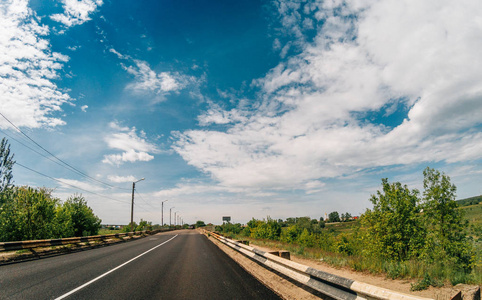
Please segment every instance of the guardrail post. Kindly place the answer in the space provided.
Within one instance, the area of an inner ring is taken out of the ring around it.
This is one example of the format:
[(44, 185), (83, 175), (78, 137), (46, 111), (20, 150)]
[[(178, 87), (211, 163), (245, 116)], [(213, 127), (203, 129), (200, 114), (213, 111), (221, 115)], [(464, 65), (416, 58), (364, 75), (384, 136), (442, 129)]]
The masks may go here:
[(285, 259), (290, 260), (290, 252), (285, 250), (281, 250), (280, 252), (279, 250), (279, 255), (280, 257)]

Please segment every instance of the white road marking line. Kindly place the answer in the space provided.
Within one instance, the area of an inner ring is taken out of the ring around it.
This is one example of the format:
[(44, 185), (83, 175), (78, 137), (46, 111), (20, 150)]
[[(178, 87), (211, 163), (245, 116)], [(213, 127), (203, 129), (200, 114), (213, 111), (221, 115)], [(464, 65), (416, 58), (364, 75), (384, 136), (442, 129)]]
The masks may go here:
[(175, 236), (168, 240), (154, 247), (135, 257), (126, 262), (107, 272), (82, 285), (67, 293), (55, 299), (56, 300), (64, 299), (65, 298), (80, 290), (98, 280), (107, 275), (124, 266), (140, 257), (157, 248), (167, 243), (172, 240), (178, 236), (178, 234), (175, 235)]

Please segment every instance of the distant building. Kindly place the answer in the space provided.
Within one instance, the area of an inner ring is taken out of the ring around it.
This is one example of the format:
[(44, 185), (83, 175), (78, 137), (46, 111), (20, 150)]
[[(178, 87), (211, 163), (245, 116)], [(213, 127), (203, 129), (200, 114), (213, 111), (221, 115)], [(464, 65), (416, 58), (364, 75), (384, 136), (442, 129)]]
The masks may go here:
[(107, 224), (102, 224), (101, 227), (103, 229), (108, 229), (112, 228), (116, 230), (124, 229), (122, 228), (125, 226), (127, 225), (123, 225)]

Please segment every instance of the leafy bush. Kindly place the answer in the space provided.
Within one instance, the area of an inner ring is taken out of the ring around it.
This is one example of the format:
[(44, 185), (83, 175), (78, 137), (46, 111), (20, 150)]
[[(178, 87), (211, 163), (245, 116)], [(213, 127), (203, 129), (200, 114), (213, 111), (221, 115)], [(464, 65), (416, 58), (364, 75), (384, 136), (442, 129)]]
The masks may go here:
[(269, 239), (276, 240), (280, 238), (281, 232), (281, 225), (275, 220), (268, 218), (269, 219), (265, 222), (263, 221), (257, 222), (257, 226), (251, 229), (251, 237), (255, 238), (264, 239)]
[(88, 235), (93, 235), (97, 234), (100, 227), (100, 219), (94, 215), (92, 210), (82, 196), (76, 195), (68, 199), (65, 203), (61, 203), (59, 199), (52, 197), (50, 190), (43, 188), (39, 189), (35, 189), (28, 187), (11, 187), (0, 193), (0, 241), (15, 241), (57, 238)]

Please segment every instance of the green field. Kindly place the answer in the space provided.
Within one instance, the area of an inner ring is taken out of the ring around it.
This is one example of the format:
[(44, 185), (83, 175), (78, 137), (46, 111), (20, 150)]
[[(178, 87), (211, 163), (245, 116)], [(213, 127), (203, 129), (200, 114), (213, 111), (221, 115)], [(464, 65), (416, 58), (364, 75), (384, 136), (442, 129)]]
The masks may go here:
[(358, 221), (343, 222), (327, 223), (325, 225), (325, 229), (336, 235), (340, 234), (341, 233), (350, 233), (353, 227), (358, 225), (360, 221), (356, 220)]
[(465, 213), (465, 217), (469, 222), (470, 225), (474, 224), (475, 225), (482, 225), (482, 205), (480, 202), (479, 204), (461, 207), (460, 209), (464, 211)]

